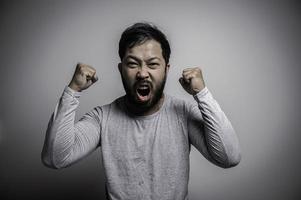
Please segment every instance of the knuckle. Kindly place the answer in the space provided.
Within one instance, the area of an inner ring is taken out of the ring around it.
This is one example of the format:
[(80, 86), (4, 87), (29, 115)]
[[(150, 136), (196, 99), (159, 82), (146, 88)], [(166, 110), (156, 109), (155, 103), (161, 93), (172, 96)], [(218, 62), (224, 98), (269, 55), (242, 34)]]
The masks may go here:
[(86, 72), (84, 71), (80, 71), (80, 73), (82, 76), (86, 76)]
[(85, 69), (83, 64), (79, 64), (78, 67), (78, 68), (80, 71), (84, 71)]
[(93, 67), (89, 65), (87, 65), (87, 69), (93, 73), (97, 72), (95, 71), (97, 70)]
[(79, 62), (76, 66), (76, 70), (80, 70), (81, 66)]

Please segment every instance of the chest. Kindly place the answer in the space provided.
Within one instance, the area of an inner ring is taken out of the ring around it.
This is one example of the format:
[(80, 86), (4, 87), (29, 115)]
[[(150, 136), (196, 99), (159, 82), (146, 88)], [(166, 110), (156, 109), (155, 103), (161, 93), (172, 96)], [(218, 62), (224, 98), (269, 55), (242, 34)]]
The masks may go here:
[(113, 115), (108, 118), (106, 125), (102, 133), (102, 147), (110, 153), (113, 158), (125, 161), (136, 161), (142, 160), (146, 162), (154, 161), (154, 159), (161, 160), (161, 161), (179, 158), (180, 159), (181, 155), (186, 154), (189, 150), (189, 146), (187, 129), (185, 119), (182, 118), (175, 113), (169, 112), (163, 112), (151, 118), (143, 119), (132, 118), (122, 115)]

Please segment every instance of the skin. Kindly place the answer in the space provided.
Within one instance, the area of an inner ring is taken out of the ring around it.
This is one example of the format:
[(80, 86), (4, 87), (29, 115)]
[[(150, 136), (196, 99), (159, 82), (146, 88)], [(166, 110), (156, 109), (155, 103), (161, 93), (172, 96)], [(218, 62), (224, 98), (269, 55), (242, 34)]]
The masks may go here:
[[(162, 55), (162, 51), (160, 43), (154, 40), (149, 40), (141, 44), (133, 47), (127, 50), (124, 57), (122, 61), (118, 66), (125, 88), (129, 88), (130, 94), (127, 94), (127, 99), (126, 103), (129, 110), (133, 113), (137, 115), (148, 115), (152, 114), (160, 109), (164, 100), (164, 94), (157, 94), (156, 96), (156, 91), (160, 90), (165, 84), (164, 80), (166, 77), (169, 70), (170, 65), (165, 63), (165, 61)], [(142, 81), (146, 81), (150, 83), (152, 87), (150, 93), (150, 100), (145, 103), (139, 103), (139, 99), (137, 96), (135, 88), (135, 83), (138, 83)]]
[[(162, 55), (161, 44), (154, 40), (149, 40), (141, 44), (133, 47), (127, 50), (123, 60), (118, 65), (119, 70), (124, 86), (128, 88), (126, 102), (128, 109), (133, 113), (139, 115), (149, 115), (154, 113), (160, 109), (164, 100), (164, 92), (156, 98), (156, 92), (161, 89), (163, 90), (166, 78), (170, 67), (170, 63), (166, 63)], [(79, 92), (88, 88), (98, 80), (95, 69), (91, 66), (83, 63), (78, 63), (72, 79), (68, 86), (72, 89)], [(178, 80), (186, 92), (192, 95), (196, 94), (206, 87), (201, 70), (198, 66), (193, 68), (187, 68), (183, 70), (182, 75)], [(147, 81), (151, 86), (151, 91), (149, 100), (145, 102), (140, 102), (136, 93), (135, 84), (140, 83), (140, 81)]]
[(76, 68), (73, 77), (68, 86), (72, 89), (78, 92), (80, 92), (88, 88), (98, 80), (98, 78), (96, 74), (96, 70), (91, 66), (86, 64), (80, 63), (79, 62), (76, 66)]
[(199, 67), (195, 67), (193, 68), (188, 68), (184, 69), (182, 73), (182, 77), (179, 80), (180, 83), (187, 93), (192, 94), (190, 95), (195, 95), (203, 89), (205, 88), (205, 84), (202, 73), (201, 69)]

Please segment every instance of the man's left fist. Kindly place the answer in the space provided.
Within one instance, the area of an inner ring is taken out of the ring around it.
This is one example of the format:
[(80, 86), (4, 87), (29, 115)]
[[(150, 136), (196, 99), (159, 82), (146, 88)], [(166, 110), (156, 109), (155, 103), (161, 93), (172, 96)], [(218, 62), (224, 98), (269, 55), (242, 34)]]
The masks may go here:
[(183, 70), (182, 76), (179, 80), (182, 86), (189, 94), (194, 95), (201, 91), (205, 86), (204, 80), (202, 74), (202, 72), (200, 68), (196, 67), (197, 68), (188, 68)]

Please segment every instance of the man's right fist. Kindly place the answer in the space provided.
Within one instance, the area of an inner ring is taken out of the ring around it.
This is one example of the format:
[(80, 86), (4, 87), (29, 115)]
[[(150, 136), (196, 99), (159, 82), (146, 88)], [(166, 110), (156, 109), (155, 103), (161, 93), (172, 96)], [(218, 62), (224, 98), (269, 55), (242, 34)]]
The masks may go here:
[(88, 65), (82, 63), (78, 63), (76, 67), (75, 72), (71, 81), (68, 86), (72, 89), (78, 92), (82, 92), (81, 91), (86, 89), (89, 87), (98, 80), (98, 78), (96, 74), (96, 70), (92, 67)]

